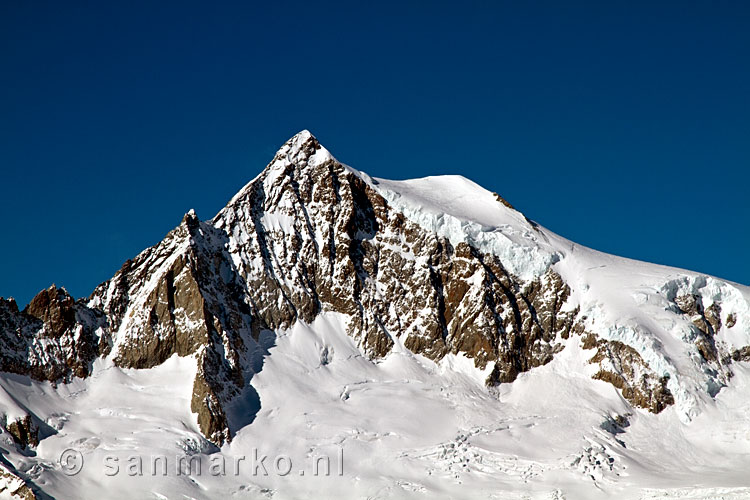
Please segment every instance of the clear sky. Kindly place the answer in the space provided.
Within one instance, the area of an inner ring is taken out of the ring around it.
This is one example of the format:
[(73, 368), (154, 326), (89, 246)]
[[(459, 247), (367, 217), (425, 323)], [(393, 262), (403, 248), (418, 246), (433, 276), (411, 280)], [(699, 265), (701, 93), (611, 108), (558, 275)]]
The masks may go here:
[(526, 215), (563, 236), (593, 248), (633, 258), (684, 267), (750, 285), (750, 197), (750, 2), (370, 2), (324, 3), (236, 2), (59, 2), (7, 0), (0, 2), (0, 245), (0, 296), (15, 296), (22, 306), (39, 290), (54, 282), (83, 297), (142, 249), (158, 242), (193, 207), (202, 219), (211, 218), (239, 188), (261, 170), (284, 141), (301, 129), (310, 129), (338, 159), (374, 176), (398, 179), (448, 173), (461, 174), (504, 196)]

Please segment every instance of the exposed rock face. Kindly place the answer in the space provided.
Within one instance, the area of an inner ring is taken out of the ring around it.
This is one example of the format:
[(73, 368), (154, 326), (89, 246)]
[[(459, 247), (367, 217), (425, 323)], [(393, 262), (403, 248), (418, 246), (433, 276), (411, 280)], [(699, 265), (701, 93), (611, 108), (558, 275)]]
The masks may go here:
[(714, 362), (718, 361), (719, 355), (714, 339), (714, 335), (721, 327), (721, 308), (719, 304), (713, 303), (707, 308), (704, 309), (700, 296), (691, 294), (687, 295), (676, 296), (675, 301), (682, 313), (689, 316), (698, 331), (698, 337), (695, 343), (703, 359), (709, 362)]
[(214, 224), (231, 236), (229, 252), (236, 256), (238, 269), (248, 285), (251, 303), (266, 328), (286, 328), (298, 319), (309, 322), (322, 310), (334, 311), (350, 316), (349, 332), (371, 358), (387, 355), (397, 337), (411, 350), (436, 360), (449, 353), (462, 353), (474, 359), (479, 368), (495, 362), (491, 383), (513, 380), (518, 373), (551, 360), (556, 336), (568, 334), (575, 314), (560, 312), (570, 290), (553, 271), (533, 282), (523, 283), (506, 271), (497, 257), (484, 254), (466, 244), (453, 245), (446, 239), (427, 232), (390, 207), (385, 199), (354, 173), (328, 155), (311, 136), (283, 148), (270, 167), (236, 197), (214, 220)]
[(0, 299), (0, 340), (4, 348), (0, 352), (0, 370), (28, 375), (36, 379), (53, 381), (68, 380), (73, 376), (84, 377), (90, 373), (91, 362), (104, 351), (103, 336), (106, 325), (106, 317), (99, 311), (89, 308), (81, 301), (75, 302), (63, 288), (58, 288), (53, 285), (36, 296), (23, 311), (19, 311), (15, 301)]
[(736, 322), (736, 316), (733, 314), (735, 313), (731, 313), (727, 315), (726, 326), (727, 328), (731, 328), (735, 326)]
[[(436, 361), (450, 354), (467, 356), (478, 368), (488, 370), (487, 385), (513, 382), (518, 374), (550, 362), (570, 335), (583, 335), (584, 347), (596, 350), (591, 361), (601, 366), (596, 378), (612, 383), (632, 404), (657, 413), (674, 401), (665, 376), (654, 373), (632, 347), (585, 334), (577, 305), (570, 303), (571, 288), (552, 267), (530, 279), (513, 275), (499, 257), (466, 243), (455, 243), (414, 223), (379, 194), (373, 182), (335, 160), (309, 133), (300, 133), (283, 146), (266, 169), (239, 192), (213, 220), (202, 223), (192, 211), (158, 244), (125, 263), (112, 279), (98, 286), (86, 303), (76, 302), (62, 289), (52, 287), (40, 293), (22, 313), (13, 300), (0, 300), (0, 369), (52, 381), (88, 376), (93, 359), (107, 354), (122, 368), (151, 368), (174, 356), (194, 356), (197, 364), (191, 407), (205, 436), (217, 445), (229, 441), (236, 429), (225, 408), (248, 389), (251, 376), (262, 368), (264, 349), (258, 339), (264, 331), (290, 328), (296, 321), (311, 322), (322, 312), (337, 312), (346, 318), (348, 332), (368, 357), (376, 360), (388, 354), (396, 343)], [(682, 312), (690, 316), (700, 334), (697, 346), (707, 363), (719, 363), (721, 358), (712, 339), (722, 322), (719, 304), (704, 309), (688, 296), (676, 300)], [(497, 202), (512, 211), (511, 205), (497, 195)], [(529, 231), (537, 231), (537, 225), (527, 220)]]
[(550, 361), (560, 346), (556, 341), (568, 336), (576, 311), (561, 311), (570, 290), (553, 271), (527, 284), (508, 273), (498, 258), (461, 244), (454, 248), (449, 241), (421, 229), (387, 204), (362, 178), (333, 159), (311, 135), (301, 135), (286, 144), (263, 173), (241, 191), (211, 223), (199, 222), (191, 212), (161, 243), (128, 262), (113, 279), (97, 288), (89, 303), (109, 317), (117, 365), (144, 369), (161, 363), (171, 356), (196, 354), (199, 370), (194, 385), (193, 408), (204, 434), (218, 444), (232, 437), (222, 406), (239, 394), (253, 372), (247, 369), (259, 331), (289, 328), (297, 320), (311, 322), (322, 311), (334, 311), (348, 316), (348, 331), (370, 358), (387, 355), (398, 337), (410, 349), (437, 361), (450, 352), (474, 358), (477, 367), (493, 366), (488, 384), (513, 381), (517, 374)]
[(652, 371), (635, 349), (620, 342), (597, 339), (592, 334), (585, 334), (583, 345), (584, 349), (597, 349), (589, 362), (594, 364), (598, 364), (600, 368), (593, 378), (608, 382), (621, 390), (622, 396), (634, 406), (647, 409), (654, 413), (659, 413), (668, 406), (674, 403), (674, 398), (667, 386), (669, 378), (665, 376), (660, 376)]
[(30, 416), (26, 415), (25, 417), (9, 422), (5, 422), (4, 426), (6, 430), (12, 437), (16, 444), (21, 448), (26, 448), (29, 446), (37, 446), (39, 443), (39, 429)]
[(159, 365), (174, 354), (181, 356), (195, 355), (198, 368), (193, 390), (192, 409), (197, 414), (200, 427), (206, 437), (219, 444), (231, 437), (222, 404), (239, 394), (246, 384), (244, 372), (252, 373), (252, 361), (245, 358), (254, 352), (245, 348), (245, 342), (253, 342), (260, 328), (245, 300), (245, 286), (233, 270), (231, 260), (224, 249), (225, 236), (208, 224), (199, 222), (193, 213), (188, 213), (180, 226), (171, 232), (160, 244), (145, 251), (124, 266), (113, 279), (99, 286), (91, 297), (90, 304), (103, 310), (112, 320), (110, 327), (115, 345), (112, 354), (117, 365), (130, 368), (148, 368)]

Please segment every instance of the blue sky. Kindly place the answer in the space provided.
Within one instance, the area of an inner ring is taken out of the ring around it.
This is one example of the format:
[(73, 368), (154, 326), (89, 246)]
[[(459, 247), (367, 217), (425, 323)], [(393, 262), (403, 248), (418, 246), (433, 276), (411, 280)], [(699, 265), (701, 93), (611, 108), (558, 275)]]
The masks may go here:
[(247, 2), (217, 6), (204, 2), (21, 2), (0, 2), (0, 209), (4, 215), (0, 248), (0, 296), (15, 296), (22, 305), (52, 281), (83, 297), (142, 249), (158, 242), (193, 207), (203, 220), (212, 217), (244, 183), (257, 174), (287, 138), (302, 129), (310, 129), (339, 159), (374, 176), (397, 179), (458, 172), (504, 196), (529, 217), (565, 237), (597, 249), (633, 258), (689, 268), (749, 285), (750, 201), (750, 2), (350, 2), (346, 4)]

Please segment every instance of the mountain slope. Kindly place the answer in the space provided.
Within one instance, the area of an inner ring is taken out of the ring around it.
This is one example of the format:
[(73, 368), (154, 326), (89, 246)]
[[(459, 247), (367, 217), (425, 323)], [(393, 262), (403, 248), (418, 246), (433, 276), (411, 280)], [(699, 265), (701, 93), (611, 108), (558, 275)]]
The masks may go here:
[[(49, 462), (64, 442), (91, 443), (82, 450), (101, 460), (133, 424), (112, 418), (116, 436), (69, 437), (98, 426), (95, 415), (101, 389), (120, 390), (122, 380), (160, 380), (159, 374), (172, 373), (161, 388), (135, 382), (126, 406), (113, 413), (168, 431), (180, 445), (201, 457), (244, 455), (253, 438), (282, 453), (296, 446), (278, 436), (286, 425), (312, 449), (337, 444), (357, 456), (378, 457), (355, 466), (365, 495), (448, 494), (457, 481), (478, 495), (482, 488), (494, 489), (498, 470), (529, 483), (529, 492), (563, 481), (579, 488), (578, 482), (615, 489), (623, 486), (624, 467), (641, 467), (642, 482), (659, 475), (658, 453), (648, 441), (665, 429), (674, 434), (659, 438), (667, 445), (686, 445), (695, 429), (725, 401), (745, 405), (734, 389), (745, 384), (745, 360), (750, 359), (750, 292), (748, 288), (702, 275), (606, 255), (575, 245), (528, 220), (500, 197), (457, 175), (402, 181), (377, 180), (340, 163), (305, 130), (288, 141), (261, 174), (243, 188), (211, 221), (200, 221), (192, 210), (163, 241), (139, 254), (85, 300), (75, 301), (55, 286), (41, 293), (21, 312), (12, 300), (0, 302), (1, 370), (8, 373), (0, 382), (8, 398), (4, 429), (12, 473), (26, 479), (32, 487), (67, 497), (93, 494), (103, 483), (94, 474), (85, 492)], [(236, 487), (237, 477), (209, 487), (204, 476), (187, 483), (178, 475), (158, 483), (169, 493), (210, 498)], [(161, 413), (151, 410), (143, 392), (182, 402)], [(171, 449), (148, 438), (128, 448), (150, 454)], [(269, 490), (292, 497), (311, 486), (274, 483)], [(529, 424), (506, 442), (504, 418)], [(549, 456), (536, 426), (557, 433)], [(385, 491), (377, 480), (395, 459), (406, 471), (391, 470)], [(666, 460), (668, 473), (677, 478), (686, 466)], [(745, 453), (731, 442), (717, 448), (722, 453)], [(710, 461), (715, 449), (697, 452), (696, 463)], [(644, 445), (631, 449), (625, 444), (630, 437)], [(514, 446), (521, 437), (536, 445)], [(498, 490), (514, 487), (499, 480)], [(478, 479), (460, 479), (473, 471)], [(306, 414), (302, 428), (295, 417)]]

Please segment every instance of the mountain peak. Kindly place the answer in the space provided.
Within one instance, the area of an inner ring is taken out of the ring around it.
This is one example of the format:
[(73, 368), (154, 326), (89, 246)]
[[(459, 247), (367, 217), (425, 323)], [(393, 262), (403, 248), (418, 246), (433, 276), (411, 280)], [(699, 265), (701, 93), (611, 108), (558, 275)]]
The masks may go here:
[(332, 159), (330, 152), (322, 146), (315, 136), (305, 129), (296, 134), (288, 140), (282, 146), (277, 152), (267, 169), (280, 166), (286, 166), (291, 163), (297, 164), (308, 160), (320, 153), (320, 160)]
[[(91, 485), (91, 499), (104, 495), (97, 467), (85, 468), (78, 484), (60, 467), (48, 467), (67, 446), (86, 453), (87, 463), (95, 463), (114, 450), (153, 456), (192, 455), (205, 464), (223, 453), (247, 454), (257, 442), (271, 451), (299, 442), (304, 457), (319, 443), (336, 444), (349, 456), (370, 452), (359, 437), (376, 444), (377, 458), (389, 467), (386, 486), (396, 478), (425, 483), (425, 492), (442, 490), (464, 474), (488, 478), (486, 490), (496, 487), (497, 476), (531, 469), (544, 487), (578, 479), (624, 492), (622, 469), (644, 474), (659, 449), (692, 449), (687, 461), (665, 452), (653, 474), (673, 474), (675, 483), (700, 466), (713, 474), (715, 464), (730, 461), (736, 471), (749, 465), (745, 446), (735, 449), (738, 422), (745, 423), (750, 370), (750, 289), (705, 276), (618, 258), (584, 248), (529, 222), (497, 195), (458, 175), (396, 181), (373, 179), (335, 160), (310, 132), (305, 129), (284, 143), (267, 167), (212, 220), (200, 221), (193, 210), (159, 243), (135, 256), (86, 300), (75, 301), (62, 287), (50, 286), (20, 312), (15, 301), (0, 299), (0, 474), (3, 492), (3, 466), (28, 472), (60, 499)], [(206, 486), (164, 478), (198, 499), (231, 496), (247, 487), (247, 481), (225, 475)], [(555, 443), (539, 452), (517, 442), (534, 444), (552, 435)], [(376, 492), (381, 485), (370, 481), (363, 487)]]
[(286, 142), (290, 142), (296, 139), (307, 140), (311, 138), (316, 139), (311, 132), (307, 129), (303, 129), (291, 138)]
[(308, 130), (304, 129), (287, 140), (278, 150), (271, 161), (261, 173), (243, 187), (228, 203), (227, 207), (232, 206), (237, 202), (244, 199), (252, 194), (255, 185), (259, 182), (268, 187), (276, 183), (282, 178), (309, 174), (310, 170), (336, 160), (331, 154)]

